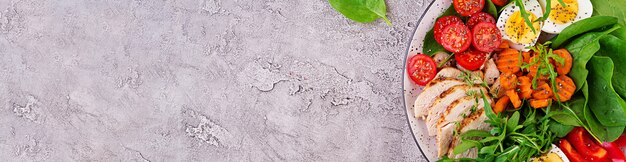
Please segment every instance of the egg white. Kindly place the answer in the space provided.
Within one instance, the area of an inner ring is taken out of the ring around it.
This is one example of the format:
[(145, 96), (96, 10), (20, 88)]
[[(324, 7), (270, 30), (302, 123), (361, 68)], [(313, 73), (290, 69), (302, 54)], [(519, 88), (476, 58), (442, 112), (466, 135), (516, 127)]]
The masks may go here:
[[(513, 41), (513, 39), (506, 34), (505, 26), (507, 21), (513, 13), (521, 9), (514, 4), (515, 3), (511, 3), (503, 9), (497, 21), (497, 26), (501, 33), (503, 39), (511, 41), (510, 47), (517, 50), (528, 51), (527, 47), (534, 46), (538, 39), (541, 32), (540, 29), (543, 24), (540, 22), (539, 29), (535, 29), (537, 33), (537, 35), (531, 43), (526, 44)], [(530, 11), (529, 14), (532, 14), (538, 18), (543, 15), (543, 11), (538, 1), (536, 0), (523, 0), (524, 6), (527, 11)], [(533, 31), (528, 31), (531, 32)]]
[[(591, 17), (593, 11), (593, 7), (591, 2), (589, 1), (591, 0), (577, 0), (578, 7), (578, 11), (577, 15), (573, 21), (568, 22), (564, 24), (558, 24), (554, 22), (549, 18), (546, 19), (542, 28), (542, 31), (553, 34), (559, 34), (562, 30), (570, 25), (575, 22), (583, 19)], [(539, 0), (539, 2), (544, 12), (546, 11), (546, 0)], [(551, 3), (554, 3), (559, 4), (558, 0), (552, 0)]]

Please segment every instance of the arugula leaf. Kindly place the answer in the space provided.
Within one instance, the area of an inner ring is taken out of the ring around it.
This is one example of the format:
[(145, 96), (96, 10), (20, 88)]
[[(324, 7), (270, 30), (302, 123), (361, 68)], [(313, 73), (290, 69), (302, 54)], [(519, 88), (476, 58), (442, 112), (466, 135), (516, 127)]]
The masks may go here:
[(567, 27), (563, 29), (561, 33), (549, 41), (552, 42), (551, 46), (553, 49), (557, 49), (559, 47), (564, 43), (571, 38), (586, 32), (601, 28), (606, 26), (613, 25), (617, 23), (617, 18), (608, 16), (596, 16), (588, 18), (576, 22)]
[(459, 154), (464, 152), (470, 149), (475, 147), (479, 148), (483, 146), (482, 145), (480, 142), (472, 140), (462, 140), (462, 142), (454, 148), (453, 153), (455, 154)]
[(329, 2), (333, 8), (342, 14), (346, 17), (354, 21), (359, 22), (371, 22), (381, 17), (389, 26), (393, 26), (386, 16), (387, 8), (386, 10), (386, 5), (384, 0), (329, 0)]
[(611, 16), (619, 18), (618, 21), (620, 25), (626, 26), (626, 0), (592, 0), (593, 10), (593, 16)]
[(529, 26), (529, 27), (533, 33), (535, 33), (537, 32), (529, 18), (530, 15), (529, 14), (525, 8), (525, 7), (522, 0), (515, 0), (515, 5), (519, 7), (520, 9), (520, 13), (524, 20), (527, 26)]

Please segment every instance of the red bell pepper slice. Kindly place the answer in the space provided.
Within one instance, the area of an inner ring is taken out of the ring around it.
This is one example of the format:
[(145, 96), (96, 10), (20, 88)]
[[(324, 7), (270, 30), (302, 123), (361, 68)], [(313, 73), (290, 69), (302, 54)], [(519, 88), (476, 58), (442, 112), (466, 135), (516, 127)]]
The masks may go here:
[(612, 142), (604, 142), (603, 144), (602, 142), (602, 147), (608, 151), (609, 159), (613, 161), (614, 162), (626, 162), (626, 158), (624, 154), (618, 146), (618, 145)]
[(576, 127), (567, 135), (567, 139), (574, 147), (577, 152), (581, 154), (586, 161), (604, 161), (608, 160), (608, 152), (598, 144), (592, 139), (590, 134), (582, 127)]
[(621, 135), (623, 136), (620, 136), (617, 140), (612, 143), (615, 143), (618, 147), (622, 147), (626, 146), (626, 135)]
[(569, 160), (569, 161), (574, 162), (584, 162), (587, 160), (584, 160), (582, 156), (578, 153), (566, 139), (560, 139), (559, 144), (560, 149), (562, 150)]

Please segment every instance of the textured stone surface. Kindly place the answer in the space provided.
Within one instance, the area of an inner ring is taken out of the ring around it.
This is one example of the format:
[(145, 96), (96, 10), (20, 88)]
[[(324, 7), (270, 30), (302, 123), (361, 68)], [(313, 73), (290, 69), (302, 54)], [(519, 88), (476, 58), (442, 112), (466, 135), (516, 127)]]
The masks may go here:
[(389, 17), (395, 26), (389, 27), (382, 21), (366, 24), (350, 22), (333, 10), (326, 0), (0, 0), (0, 159), (12, 161), (339, 161), (424, 161), (409, 131), (402, 102), (401, 81), (404, 53), (416, 22), (428, 3), (421, 0), (388, 0)]

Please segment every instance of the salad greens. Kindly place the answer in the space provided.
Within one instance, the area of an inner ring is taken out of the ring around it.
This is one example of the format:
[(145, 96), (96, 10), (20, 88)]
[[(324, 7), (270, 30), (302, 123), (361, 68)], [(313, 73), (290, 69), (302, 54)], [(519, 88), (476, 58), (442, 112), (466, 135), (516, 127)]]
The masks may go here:
[[(475, 147), (478, 151), (478, 156), (474, 161), (504, 161), (508, 160), (515, 161), (525, 161), (530, 158), (547, 152), (551, 149), (551, 145), (556, 139), (557, 135), (567, 134), (573, 127), (553, 122), (550, 118), (552, 112), (548, 109), (544, 113), (528, 106), (521, 107), (521, 110), (512, 112), (509, 117), (503, 113), (495, 114), (492, 109), (485, 96), (484, 92), (480, 91), (485, 105), (484, 110), (485, 114), (488, 118), (485, 122), (489, 124), (494, 128), (489, 131), (473, 130), (466, 132), (461, 135), (462, 142), (458, 146), (454, 148), (453, 152), (459, 154)], [(466, 159), (449, 159), (445, 158), (439, 161), (462, 161)]]
[(346, 17), (354, 21), (359, 22), (371, 22), (381, 17), (389, 26), (393, 26), (386, 16), (387, 8), (386, 10), (386, 5), (384, 0), (329, 0), (330, 5), (336, 10), (342, 14)]
[(575, 39), (569, 44), (564, 47), (572, 54), (573, 60), (573, 64), (572, 69), (570, 75), (572, 79), (576, 85), (578, 91), (586, 81), (589, 72), (586, 67), (587, 63), (591, 58), (600, 48), (599, 40), (604, 36), (621, 27), (617, 25), (607, 31), (599, 32), (589, 32)]
[(562, 45), (565, 41), (569, 40), (574, 37), (587, 32), (601, 28), (606, 26), (613, 25), (617, 23), (617, 18), (609, 16), (595, 16), (585, 19), (581, 20), (572, 24), (568, 27), (562, 30), (560, 34), (551, 39), (552, 44), (551, 47), (556, 49)]
[(614, 64), (611, 58), (603, 56), (593, 56), (588, 63), (588, 70), (590, 71), (588, 79), (588, 92), (590, 94), (587, 107), (593, 108), (591, 110), (595, 115), (600, 123), (605, 126), (626, 126), (626, 116), (624, 110), (626, 107), (626, 102), (624, 102), (614, 90), (612, 84), (612, 80)]
[(619, 18), (618, 21), (622, 26), (626, 26), (626, 0), (591, 0), (591, 2), (593, 6), (593, 16), (610, 16), (614, 17)]
[[(611, 58), (616, 67), (626, 67), (626, 50), (623, 45), (626, 45), (626, 41), (622, 40), (615, 36), (611, 35), (607, 35), (600, 39), (600, 44), (603, 48), (598, 51), (597, 55), (602, 56), (606, 56)], [(612, 79), (612, 85), (615, 90), (622, 98), (626, 99), (626, 81), (620, 79), (620, 78), (626, 76), (626, 68), (614, 68)], [(625, 28), (620, 28), (623, 29)]]

